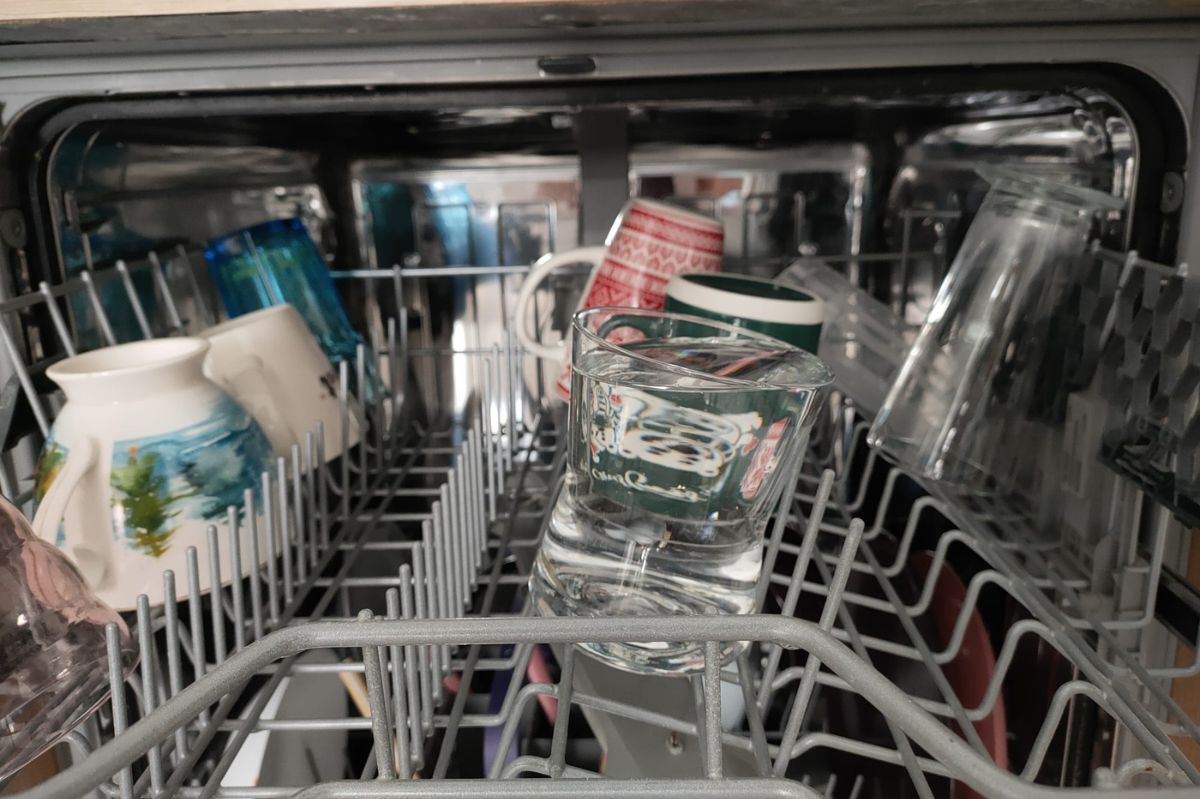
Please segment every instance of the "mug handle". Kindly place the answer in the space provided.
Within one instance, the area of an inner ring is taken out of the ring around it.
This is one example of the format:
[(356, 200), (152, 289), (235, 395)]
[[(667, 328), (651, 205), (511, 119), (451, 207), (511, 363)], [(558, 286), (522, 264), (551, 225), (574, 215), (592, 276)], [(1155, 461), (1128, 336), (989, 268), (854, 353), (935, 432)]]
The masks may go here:
[(523, 347), (539, 358), (556, 361), (562, 361), (564, 357), (563, 339), (550, 346), (537, 340), (536, 335), (529, 332), (533, 298), (537, 289), (551, 272), (563, 266), (579, 263), (590, 263), (593, 271), (598, 267), (607, 252), (607, 248), (602, 246), (575, 248), (561, 253), (547, 255), (535, 263), (523, 281), (517, 301), (515, 317), (518, 336)]
[[(34, 534), (43, 541), (54, 542), (58, 527), (63, 523), (70, 498), (81, 481), (96, 465), (98, 448), (93, 439), (84, 435), (76, 440), (70, 448), (66, 461), (39, 504), (31, 524)], [(78, 544), (67, 546), (65, 552), (88, 584), (94, 587), (102, 581), (108, 569), (107, 559), (101, 550), (88, 546), (86, 540)]]
[(297, 437), (287, 424), (272, 398), (280, 395), (273, 391), (260, 358), (251, 354), (243, 354), (229, 363), (228, 377), (224, 377), (232, 395), (249, 412), (256, 423), (260, 425), (277, 454), (290, 455), (292, 445), (298, 442)]

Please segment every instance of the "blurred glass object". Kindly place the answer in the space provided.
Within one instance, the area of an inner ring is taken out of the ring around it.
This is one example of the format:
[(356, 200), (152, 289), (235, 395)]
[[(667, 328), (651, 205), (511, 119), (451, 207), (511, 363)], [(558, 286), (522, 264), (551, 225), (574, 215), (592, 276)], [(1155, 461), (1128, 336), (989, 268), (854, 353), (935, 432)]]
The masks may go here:
[[(334, 364), (349, 363), (351, 375), (356, 375), (357, 348), (364, 342), (348, 318), (325, 262), (302, 221), (298, 218), (263, 223), (214, 239), (207, 244), (205, 254), (214, 283), (229, 316), (235, 317), (273, 305), (289, 303), (299, 311), (323, 350)], [(374, 402), (384, 389), (370, 357), (365, 359), (365, 386), (359, 387), (368, 402)]]
[(888, 307), (852, 284), (820, 258), (808, 257), (799, 260), (787, 268), (775, 281), (781, 284), (810, 294), (825, 302), (825, 316), (817, 354), (835, 373), (837, 387), (870, 414), (878, 411), (905, 357), (906, 347), (915, 337), (915, 330), (904, 325)]
[(110, 623), (118, 625), (122, 671), (127, 674), (137, 662), (137, 649), (121, 616), (102, 602), (91, 591), (77, 571), (57, 548), (35, 536), (28, 522), (13, 505), (0, 498), (0, 624), (0, 779), (8, 776), (52, 746), (91, 714), (110, 694), (105, 627)]
[(1005, 490), (1012, 487), (1022, 435), (1039, 403), (1039, 385), (1049, 380), (1042, 367), (1054, 353), (1053, 324), (1055, 310), (1082, 259), (1098, 212), (1122, 208), (1122, 200), (1093, 190), (1037, 178), (1001, 168), (981, 167), (980, 172), (992, 185), (938, 293), (927, 318), (871, 428), (868, 440), (913, 473), (961, 488), (973, 490)]

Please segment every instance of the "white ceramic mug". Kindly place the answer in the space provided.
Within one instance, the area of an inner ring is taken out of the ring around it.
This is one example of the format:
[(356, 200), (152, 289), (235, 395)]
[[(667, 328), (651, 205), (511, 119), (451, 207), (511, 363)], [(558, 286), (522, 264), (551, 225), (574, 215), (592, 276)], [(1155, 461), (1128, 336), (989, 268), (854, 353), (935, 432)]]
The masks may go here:
[[(210, 344), (201, 338), (151, 339), (92, 351), (62, 360), (47, 369), (47, 376), (62, 388), (68, 400), (56, 419), (39, 458), (35, 488), (36, 511), (32, 525), (39, 537), (56, 543), (76, 565), (99, 598), (117, 610), (134, 610), (138, 594), (145, 593), (155, 605), (164, 600), (162, 571), (169, 568), (186, 584), (188, 546), (207, 554), (207, 527), (225, 520), (229, 504), (242, 508), (245, 490), (255, 491), (261, 509), (261, 475), (274, 461), (269, 440), (245, 408), (203, 375), (202, 364)], [(220, 563), (223, 585), (233, 579), (228, 536), (221, 536)], [(250, 537), (243, 525), (240, 550), (243, 575), (252, 569)], [(265, 525), (260, 517), (256, 523), (259, 559), (266, 558)], [(209, 568), (200, 568), (200, 591), (213, 588)]]
[[(277, 455), (290, 457), (292, 444), (304, 445), (306, 433), (315, 430), (318, 421), (323, 422), (324, 432), (323, 444), (326, 461), (336, 457), (342, 452), (341, 408), (338, 398), (338, 375), (294, 306), (284, 304), (266, 308), (237, 317), (204, 331), (201, 335), (211, 346), (204, 363), (204, 374), (231, 394), (251, 412), (267, 434)], [(348, 447), (358, 443), (358, 423), (352, 413), (349, 417)]]

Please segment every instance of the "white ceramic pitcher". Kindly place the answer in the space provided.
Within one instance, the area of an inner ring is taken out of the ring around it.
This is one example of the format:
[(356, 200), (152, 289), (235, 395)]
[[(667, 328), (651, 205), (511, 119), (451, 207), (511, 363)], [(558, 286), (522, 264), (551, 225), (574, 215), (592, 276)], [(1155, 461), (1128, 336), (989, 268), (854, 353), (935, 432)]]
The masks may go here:
[[(37, 506), (33, 526), (38, 536), (56, 543), (78, 567), (99, 598), (118, 610), (133, 610), (139, 593), (146, 593), (154, 604), (163, 602), (163, 570), (170, 568), (186, 586), (186, 548), (195, 545), (203, 556), (207, 551), (207, 527), (226, 519), (229, 504), (242, 508), (245, 489), (261, 493), (261, 472), (273, 463), (271, 443), (247, 411), (202, 374), (202, 365), (210, 344), (199, 338), (166, 338), (115, 346), (70, 357), (48, 368), (47, 375), (62, 388), (68, 400), (54, 423), (39, 460), (35, 492)], [(233, 579), (228, 535), (221, 535), (221, 582)], [(243, 575), (252, 567), (249, 533), (242, 529), (241, 560)], [(200, 590), (213, 588), (209, 569), (200, 569)], [(258, 518), (259, 557), (265, 557), (264, 523)]]

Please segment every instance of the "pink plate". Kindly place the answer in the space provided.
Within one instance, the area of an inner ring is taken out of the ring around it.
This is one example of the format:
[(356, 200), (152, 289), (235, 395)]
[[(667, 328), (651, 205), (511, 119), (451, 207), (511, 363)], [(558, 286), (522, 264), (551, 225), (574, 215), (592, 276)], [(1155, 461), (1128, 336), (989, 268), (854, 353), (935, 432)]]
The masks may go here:
[[(995, 657), (989, 637), (977, 609), (971, 611), (960, 650), (954, 659), (942, 667), (946, 678), (966, 710), (980, 705), (996, 667)], [(964, 602), (966, 589), (962, 581), (948, 564), (944, 563), (938, 574), (929, 614), (938, 633), (938, 649), (944, 649), (949, 642)], [(974, 723), (976, 731), (996, 765), (1006, 769), (1008, 765), (1005, 710), (1002, 695), (997, 698), (991, 713)], [(915, 577), (923, 582), (932, 567), (933, 559), (928, 552), (912, 554), (909, 562)], [(952, 795), (956, 799), (974, 799), (981, 795), (956, 781)]]

